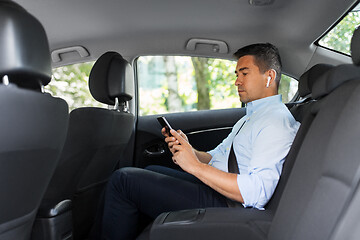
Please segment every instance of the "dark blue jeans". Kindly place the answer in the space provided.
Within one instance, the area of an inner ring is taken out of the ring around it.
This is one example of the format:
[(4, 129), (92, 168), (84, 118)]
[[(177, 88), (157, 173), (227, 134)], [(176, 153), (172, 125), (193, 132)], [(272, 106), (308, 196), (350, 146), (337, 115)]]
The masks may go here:
[(193, 176), (187, 173), (159, 166), (150, 166), (145, 169), (135, 168), (124, 168), (120, 169), (113, 174), (107, 186), (106, 192), (102, 225), (102, 239), (135, 239), (138, 231), (137, 227), (140, 215), (145, 215), (153, 219), (163, 212), (172, 211), (195, 208), (216, 207), (227, 207), (226, 198), (203, 183)]

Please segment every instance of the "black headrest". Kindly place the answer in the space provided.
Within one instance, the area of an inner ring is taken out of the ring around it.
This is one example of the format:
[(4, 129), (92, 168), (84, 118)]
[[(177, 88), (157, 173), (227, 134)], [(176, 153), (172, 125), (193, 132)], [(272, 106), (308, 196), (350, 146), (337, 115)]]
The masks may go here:
[(14, 2), (8, 1), (0, 0), (0, 78), (0, 82), (4, 75), (7, 75), (10, 83), (14, 83), (21, 87), (27, 88), (38, 89), (43, 85), (47, 85), (51, 79), (51, 61), (48, 40), (43, 27), (38, 20)]
[(353, 34), (351, 42), (351, 54), (354, 65), (359, 66), (360, 66), (360, 27), (359, 27), (357, 28), (356, 28)]
[(345, 82), (348, 81), (355, 79), (359, 79), (360, 77), (360, 68), (351, 64), (343, 64), (345, 65), (340, 65), (331, 69), (321, 76), (318, 81), (315, 82), (312, 90), (312, 94), (313, 98), (318, 99), (316, 98), (322, 97), (330, 93), (339, 86)]
[(352, 37), (351, 44), (351, 52), (352, 58), (354, 65), (350, 64), (339, 65), (339, 66), (333, 68), (321, 76), (319, 80), (314, 85), (312, 92), (312, 97), (317, 98), (322, 97), (328, 94), (345, 82), (356, 79), (360, 79), (360, 67), (359, 69), (360, 63), (360, 28), (358, 27), (354, 32)]
[(299, 88), (298, 86), (299, 92), (300, 97), (304, 97), (311, 93), (311, 90), (313, 86), (314, 82), (316, 82), (319, 78), (322, 75), (327, 71), (332, 68), (333, 68), (333, 65), (325, 64), (316, 64), (308, 70), (300, 77), (299, 82)]
[(120, 102), (128, 101), (132, 99), (134, 77), (132, 67), (119, 53), (115, 52), (106, 52), (97, 60), (92, 69), (89, 78), (89, 85), (90, 91), (92, 95), (97, 101), (110, 105), (115, 105), (115, 98), (118, 98)]

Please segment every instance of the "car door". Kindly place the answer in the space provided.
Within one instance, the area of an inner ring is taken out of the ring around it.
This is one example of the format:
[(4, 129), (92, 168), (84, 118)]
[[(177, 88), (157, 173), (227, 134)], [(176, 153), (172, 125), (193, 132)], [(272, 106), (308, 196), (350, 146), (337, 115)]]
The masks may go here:
[[(227, 60), (192, 57), (168, 56), (148, 56), (139, 58), (133, 63), (137, 73), (137, 101), (138, 112), (135, 136), (133, 165), (141, 168), (151, 165), (160, 165), (172, 168), (179, 168), (172, 161), (170, 152), (161, 133), (161, 127), (156, 118), (163, 115), (173, 128), (182, 130), (188, 137), (190, 143), (196, 150), (208, 151), (216, 147), (230, 132), (233, 126), (240, 118), (246, 114), (246, 108), (242, 108), (239, 99), (237, 88), (234, 84), (236, 62)], [(287, 102), (296, 94), (297, 86), (297, 81), (283, 74), (279, 90), (283, 97), (283, 101)], [(205, 97), (199, 97), (205, 93)]]
[(138, 90), (138, 115), (136, 129), (134, 153), (134, 165), (138, 167), (145, 167), (149, 165), (160, 165), (174, 168), (178, 168), (172, 161), (170, 152), (161, 133), (161, 127), (156, 118), (163, 115), (174, 129), (180, 129), (187, 135), (191, 145), (196, 149), (206, 151), (213, 149), (229, 134), (233, 125), (246, 113), (241, 107), (234, 82), (236, 61), (195, 57), (169, 56), (146, 56), (138, 58), (135, 62)]
[[(208, 151), (216, 147), (230, 132), (233, 126), (241, 117), (245, 115), (245, 108), (232, 108), (234, 109), (212, 110), (206, 110), (190, 112), (163, 114), (161, 116), (165, 117), (174, 129), (181, 129), (187, 136), (191, 145), (197, 150)], [(144, 167), (150, 165), (160, 165), (172, 168), (178, 168), (172, 161), (170, 152), (161, 133), (161, 126), (156, 119), (159, 115), (150, 115), (148, 116), (138, 116), (137, 126), (135, 148), (135, 166), (140, 167)]]

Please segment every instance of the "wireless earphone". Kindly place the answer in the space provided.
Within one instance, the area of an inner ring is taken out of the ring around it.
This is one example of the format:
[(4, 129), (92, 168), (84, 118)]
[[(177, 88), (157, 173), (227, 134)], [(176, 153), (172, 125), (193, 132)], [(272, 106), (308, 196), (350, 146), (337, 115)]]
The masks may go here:
[[(268, 88), (270, 85), (271, 76), (268, 76), (267, 78), (267, 82), (266, 87)], [(272, 70), (274, 71), (275, 75), (274, 79), (276, 79), (276, 72), (273, 68)]]
[(266, 87), (268, 88), (270, 84), (271, 77), (269, 76), (268, 75)]

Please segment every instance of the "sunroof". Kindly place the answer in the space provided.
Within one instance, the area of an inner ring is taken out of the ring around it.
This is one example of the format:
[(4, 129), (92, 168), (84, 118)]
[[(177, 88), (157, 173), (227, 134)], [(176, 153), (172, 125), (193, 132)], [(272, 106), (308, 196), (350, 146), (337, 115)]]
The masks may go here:
[(356, 27), (360, 25), (360, 4), (359, 4), (354, 8), (336, 25), (325, 35), (319, 40), (319, 45), (345, 54), (350, 55), (350, 46), (351, 38)]

